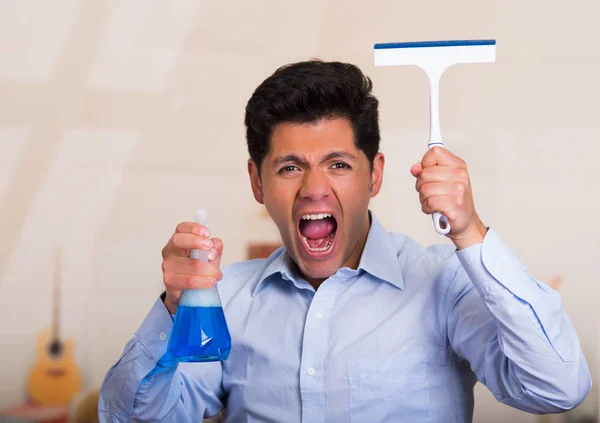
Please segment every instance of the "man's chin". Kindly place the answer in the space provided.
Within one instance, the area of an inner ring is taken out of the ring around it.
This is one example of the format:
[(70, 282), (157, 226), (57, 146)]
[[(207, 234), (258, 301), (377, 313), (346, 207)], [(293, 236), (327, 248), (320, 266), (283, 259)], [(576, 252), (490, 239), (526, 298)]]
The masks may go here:
[(317, 259), (307, 255), (302, 245), (295, 245), (294, 253), (292, 258), (296, 264), (303, 277), (308, 281), (320, 280), (324, 280), (336, 273), (341, 266), (341, 260), (335, 255), (330, 255), (329, 257)]

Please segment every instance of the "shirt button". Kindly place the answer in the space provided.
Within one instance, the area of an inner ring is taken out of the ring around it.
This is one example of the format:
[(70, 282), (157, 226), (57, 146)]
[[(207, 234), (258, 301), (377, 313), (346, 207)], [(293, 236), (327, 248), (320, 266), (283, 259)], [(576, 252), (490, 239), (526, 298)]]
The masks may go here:
[(160, 332), (159, 337), (161, 341), (162, 341), (166, 340), (167, 336), (165, 332)]
[(308, 368), (306, 372), (309, 376), (313, 376), (316, 372), (317, 371), (313, 368)]
[(321, 312), (316, 312), (314, 315), (316, 319), (322, 319), (323, 315), (323, 313)]

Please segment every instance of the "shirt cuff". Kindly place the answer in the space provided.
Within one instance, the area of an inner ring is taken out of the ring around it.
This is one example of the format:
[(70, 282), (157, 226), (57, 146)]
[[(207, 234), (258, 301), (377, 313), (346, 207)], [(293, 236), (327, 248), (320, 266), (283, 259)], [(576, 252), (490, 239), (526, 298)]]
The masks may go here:
[(156, 362), (167, 352), (169, 338), (173, 324), (173, 320), (168, 310), (160, 297), (156, 301), (137, 332), (137, 337), (150, 357)]
[(457, 256), (476, 289), (484, 296), (489, 296), (502, 289), (506, 289), (524, 301), (530, 300), (535, 296), (540, 287), (535, 279), (530, 276), (525, 268), (493, 229), (489, 228), (482, 243), (474, 245), (462, 250), (456, 251)]
[[(161, 301), (164, 303), (166, 296), (166, 291), (163, 291), (163, 292), (160, 297)], [(170, 314), (173, 322), (174, 322), (176, 314)]]

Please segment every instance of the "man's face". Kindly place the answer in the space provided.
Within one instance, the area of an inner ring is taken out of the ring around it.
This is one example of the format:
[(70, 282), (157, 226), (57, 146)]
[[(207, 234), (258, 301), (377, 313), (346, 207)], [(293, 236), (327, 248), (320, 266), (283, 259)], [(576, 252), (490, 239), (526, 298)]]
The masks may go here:
[(249, 161), (249, 171), (253, 190), (256, 200), (264, 204), (279, 230), (286, 249), (297, 264), (307, 281), (318, 284), (342, 267), (357, 268), (369, 228), (368, 208), (369, 200), (379, 192), (383, 176), (384, 158), (380, 152), (376, 155), (372, 172), (365, 153), (354, 145), (354, 136), (350, 122), (344, 118), (334, 118), (307, 124), (283, 123), (276, 126), (271, 139), (270, 149), (261, 166), (260, 176), (254, 160)]

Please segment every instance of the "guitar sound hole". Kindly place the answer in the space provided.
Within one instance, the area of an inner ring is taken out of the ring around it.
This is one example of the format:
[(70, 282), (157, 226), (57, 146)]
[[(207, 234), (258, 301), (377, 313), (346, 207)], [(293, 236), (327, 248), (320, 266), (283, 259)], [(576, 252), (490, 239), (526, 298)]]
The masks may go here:
[(49, 369), (47, 370), (47, 374), (51, 377), (64, 377), (66, 373), (67, 372), (63, 369), (57, 368), (59, 369)]
[(51, 342), (48, 348), (50, 355), (54, 357), (59, 356), (62, 352), (63, 348), (61, 343), (57, 340)]

